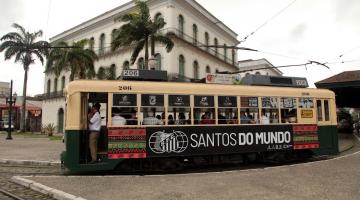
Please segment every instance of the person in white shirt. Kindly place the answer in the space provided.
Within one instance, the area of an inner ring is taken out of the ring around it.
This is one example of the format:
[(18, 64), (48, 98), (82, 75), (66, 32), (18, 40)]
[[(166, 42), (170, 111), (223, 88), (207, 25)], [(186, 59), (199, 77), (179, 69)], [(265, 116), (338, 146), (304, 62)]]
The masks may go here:
[(262, 124), (270, 124), (270, 120), (268, 116), (266, 115), (265, 110), (262, 110), (262, 115), (260, 119)]
[(117, 112), (112, 118), (112, 125), (116, 126), (117, 125), (126, 125), (126, 119), (119, 114)]
[(97, 162), (97, 153), (98, 139), (100, 135), (101, 123), (101, 118), (99, 110), (100, 110), (100, 105), (101, 104), (97, 103), (96, 104), (92, 106), (92, 109), (88, 116), (89, 124), (89, 129), (90, 133), (89, 140), (89, 146), (91, 155), (91, 159), (92, 159), (90, 163), (94, 163)]
[(154, 116), (154, 112), (150, 111), (149, 111), (147, 116), (148, 117), (144, 118), (143, 123), (143, 125), (163, 125), (162, 121), (158, 119), (155, 117)]

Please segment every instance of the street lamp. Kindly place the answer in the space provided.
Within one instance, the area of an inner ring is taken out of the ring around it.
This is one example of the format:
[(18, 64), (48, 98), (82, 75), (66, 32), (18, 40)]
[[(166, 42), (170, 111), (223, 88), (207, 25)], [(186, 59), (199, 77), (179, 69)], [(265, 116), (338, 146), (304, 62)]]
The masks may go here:
[(149, 67), (151, 70), (155, 70), (157, 66), (157, 62), (155, 57), (152, 55), (151, 56), (149, 59), (148, 63)]
[(6, 138), (6, 140), (11, 140), (13, 139), (11, 135), (12, 121), (12, 106), (15, 105), (16, 100), (17, 96), (15, 92), (14, 97), (12, 93), (13, 85), (13, 81), (11, 80), (10, 90), (10, 94), (9, 98), (6, 98), (6, 102), (9, 106), (9, 111), (8, 118), (9, 116), (8, 129), (8, 134)]

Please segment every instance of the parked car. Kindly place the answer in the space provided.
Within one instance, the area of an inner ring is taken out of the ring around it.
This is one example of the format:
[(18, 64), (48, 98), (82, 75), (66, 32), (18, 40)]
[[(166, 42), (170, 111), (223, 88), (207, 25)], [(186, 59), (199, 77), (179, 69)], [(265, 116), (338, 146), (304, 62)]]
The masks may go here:
[[(6, 122), (3, 122), (3, 129), (4, 131), (8, 130), (9, 126), (8, 122), (4, 121)], [(11, 130), (14, 130), (14, 125), (12, 122), (11, 126)]]

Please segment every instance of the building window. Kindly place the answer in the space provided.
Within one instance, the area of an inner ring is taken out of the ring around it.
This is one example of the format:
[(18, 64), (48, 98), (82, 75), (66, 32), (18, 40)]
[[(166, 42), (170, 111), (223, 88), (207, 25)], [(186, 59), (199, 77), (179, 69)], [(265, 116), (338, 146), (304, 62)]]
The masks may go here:
[[(115, 38), (115, 33), (117, 30), (118, 29), (113, 29), (111, 35), (111, 42), (112, 44)], [(114, 51), (113, 48), (112, 51)]]
[(205, 39), (206, 51), (209, 51), (209, 36), (208, 32), (205, 32)]
[(161, 61), (161, 54), (157, 53), (156, 55), (155, 53), (156, 65), (156, 70), (161, 70), (161, 66), (162, 68), (161, 64), (162, 66)]
[(185, 76), (185, 59), (183, 55), (180, 55), (179, 58), (179, 75), (183, 77)]
[(54, 81), (54, 92), (57, 92), (57, 90), (58, 78), (55, 78)]
[(193, 24), (193, 44), (196, 45), (197, 45), (197, 37), (198, 29), (196, 24)]
[(226, 62), (227, 58), (227, 46), (228, 45), (224, 44), (224, 59)]
[(93, 51), (94, 51), (94, 44), (95, 42), (93, 36), (91, 39), (90, 37), (89, 45), (89, 49)]
[(211, 71), (210, 66), (206, 66), (206, 73), (211, 73)]
[(216, 74), (220, 72), (219, 71), (217, 68), (215, 71)]
[(154, 17), (155, 20), (162, 18), (163, 18), (161, 13), (156, 13)]
[(123, 70), (126, 70), (130, 68), (130, 64), (129, 61), (125, 61), (123, 64)]
[(232, 64), (235, 65), (235, 50), (233, 47), (232, 52)]
[(142, 57), (138, 59), (138, 69), (145, 69), (145, 65), (144, 58)]
[(257, 71), (255, 74), (256, 75), (261, 75), (261, 73)]
[(108, 80), (115, 80), (116, 78), (116, 65), (114, 64), (113, 63), (107, 71)]
[(61, 85), (61, 90), (63, 91), (65, 87), (65, 76), (62, 76)]
[(215, 48), (214, 46), (215, 50), (215, 54), (217, 57), (218, 53), (218, 47), (217, 49), (218, 45), (218, 41), (217, 38), (214, 38), (214, 42)]
[(194, 61), (193, 66), (193, 75), (194, 79), (199, 79), (199, 66), (197, 61)]
[(182, 37), (184, 36), (184, 19), (182, 15), (179, 15), (178, 20), (178, 24), (179, 28), (178, 26), (179, 32), (179, 36)]
[(101, 34), (100, 39), (99, 54), (99, 55), (103, 55), (105, 52), (105, 46), (104, 48), (105, 42), (105, 34), (103, 34), (105, 33)]
[(51, 89), (51, 80), (49, 79), (47, 83), (47, 94), (50, 95)]

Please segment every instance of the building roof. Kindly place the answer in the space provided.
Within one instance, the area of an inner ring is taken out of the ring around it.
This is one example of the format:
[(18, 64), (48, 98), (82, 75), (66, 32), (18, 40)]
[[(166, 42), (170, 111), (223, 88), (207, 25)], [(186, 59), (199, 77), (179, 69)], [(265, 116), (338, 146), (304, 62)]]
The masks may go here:
[(251, 60), (253, 59), (242, 60), (238, 61), (239, 69), (239, 71), (256, 70), (262, 69), (263, 70), (271, 70), (275, 72), (277, 74), (282, 75), (283, 73), (265, 58), (261, 58), (263, 59)]
[(345, 71), (341, 73), (328, 78), (315, 83), (316, 84), (321, 84), (338, 83), (351, 82), (360, 81), (360, 70), (356, 70), (354, 71)]
[[(26, 103), (26, 110), (30, 111), (34, 111), (41, 110), (42, 108), (42, 101), (35, 101), (27, 100)], [(8, 105), (6, 103), (6, 99), (0, 98), (0, 108), (8, 108)], [(21, 108), (21, 102), (17, 102), (19, 101), (16, 102), (14, 107), (17, 108)]]

